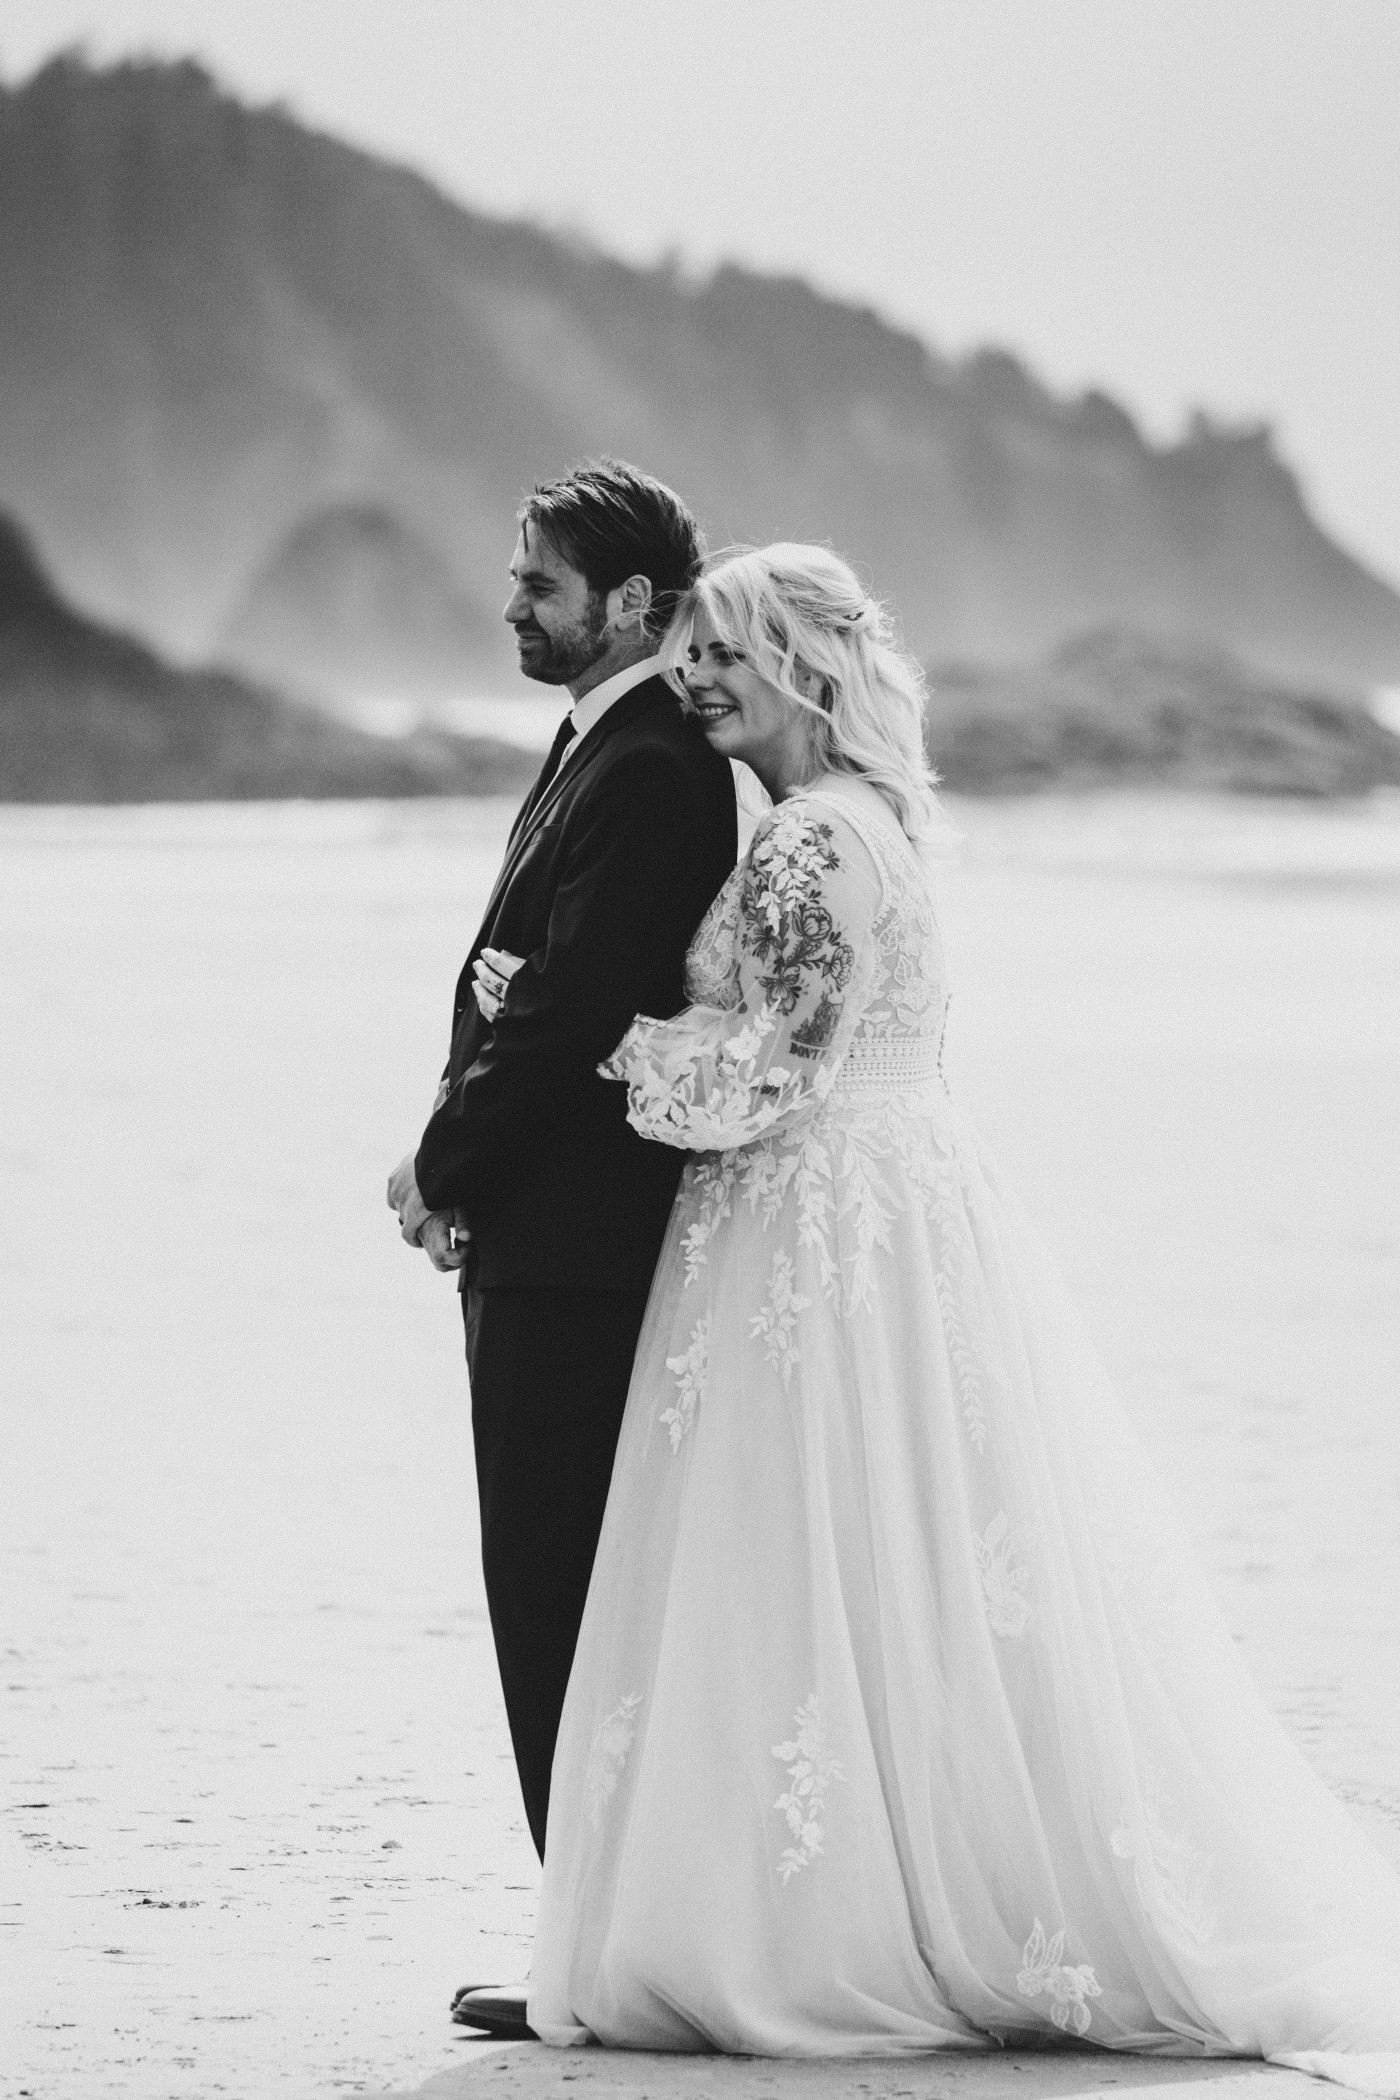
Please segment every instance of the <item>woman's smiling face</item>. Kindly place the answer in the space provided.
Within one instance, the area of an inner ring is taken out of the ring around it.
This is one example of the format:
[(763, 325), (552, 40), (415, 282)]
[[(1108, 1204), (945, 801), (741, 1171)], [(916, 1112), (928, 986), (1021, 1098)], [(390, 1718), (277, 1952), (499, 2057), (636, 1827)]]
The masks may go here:
[(749, 660), (720, 636), (703, 602), (696, 607), (684, 671), (687, 698), (712, 747), (729, 758), (749, 764), (768, 786), (767, 773), (785, 772), (806, 749), (808, 733), (802, 710), (751, 666)]

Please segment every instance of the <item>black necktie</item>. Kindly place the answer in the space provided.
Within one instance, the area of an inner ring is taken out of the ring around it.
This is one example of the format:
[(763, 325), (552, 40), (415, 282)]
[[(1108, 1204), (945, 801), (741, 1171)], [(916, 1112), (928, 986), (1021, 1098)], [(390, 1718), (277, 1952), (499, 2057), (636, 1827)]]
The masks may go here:
[(547, 785), (554, 777), (563, 759), (565, 753), (578, 734), (571, 713), (564, 718), (551, 748), (549, 770), (545, 777)]
[(551, 747), (512, 834), (513, 839), (533, 814), (554, 777), (563, 756), (577, 733), (570, 715), (566, 715), (559, 727)]

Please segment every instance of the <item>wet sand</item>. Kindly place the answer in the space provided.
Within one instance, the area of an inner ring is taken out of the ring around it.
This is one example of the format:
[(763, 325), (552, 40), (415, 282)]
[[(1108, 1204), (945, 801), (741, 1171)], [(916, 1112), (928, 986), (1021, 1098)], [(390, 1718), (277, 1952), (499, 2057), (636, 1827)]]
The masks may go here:
[(578, 2100), (770, 2100), (970, 2100), (1071, 2100), (1112, 2089), (1133, 2089), (1144, 2095), (1170, 2091), (1170, 2100), (1325, 2100), (1327, 2088), (1301, 2074), (1225, 2060), (1190, 2063), (1122, 2058), (1074, 2047), (1058, 2051), (955, 2052), (891, 2061), (833, 2060), (799, 2063), (747, 2058), (684, 2058), (594, 2050), (560, 2056), (537, 2046), (490, 2047), (415, 2089), (412, 2095), (380, 2095), (375, 2100), (539, 2100), (566, 2092)]
[[(460, 1329), (450, 1285), (398, 1244), (381, 1188), (432, 1100), (455, 980), (510, 814), (495, 805), (0, 813), (0, 1145), (5, 1449), (0, 1515), (7, 1725), (0, 1757), (0, 2093), (152, 2095), (449, 2091), (928, 2092), (1006, 2084), (1058, 2094), (1204, 2068), (1067, 2057), (795, 2069), (483, 2049), (445, 2019), (457, 1983), (524, 1973), (537, 1872), (520, 1814), (482, 1600)], [(1277, 1712), (1383, 1845), (1400, 1855), (1400, 987), (1400, 815), (1116, 801), (964, 807), (965, 858), (947, 874), (945, 914), (955, 979), (949, 1073), (1056, 1248), (1142, 1431), (1174, 1484), (1229, 1617)]]

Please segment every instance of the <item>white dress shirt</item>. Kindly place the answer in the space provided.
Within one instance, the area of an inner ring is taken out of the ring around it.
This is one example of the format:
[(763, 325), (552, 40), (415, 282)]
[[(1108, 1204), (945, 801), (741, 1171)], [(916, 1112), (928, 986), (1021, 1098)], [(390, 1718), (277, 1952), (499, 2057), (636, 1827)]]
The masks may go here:
[(622, 695), (659, 673), (661, 660), (658, 653), (630, 665), (593, 688), (576, 702), (569, 717), (576, 733), (562, 753), (556, 775), (576, 752), (583, 738)]

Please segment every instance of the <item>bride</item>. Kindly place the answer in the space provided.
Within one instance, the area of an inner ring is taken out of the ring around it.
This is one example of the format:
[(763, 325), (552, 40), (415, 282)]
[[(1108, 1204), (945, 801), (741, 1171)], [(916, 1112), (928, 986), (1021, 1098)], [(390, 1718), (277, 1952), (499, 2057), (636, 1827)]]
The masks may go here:
[(715, 749), (752, 766), (774, 802), (691, 946), (685, 1012), (636, 1020), (607, 1065), (640, 1133), (690, 1151), (640, 1342), (554, 1765), (528, 2020), (546, 2042), (806, 2056), (882, 2054), (1076, 2037), (1121, 2051), (1263, 2055), (1379, 2092), (1400, 2093), (1400, 1885), (1264, 1709), (1047, 1255), (943, 1084), (940, 1055), (948, 999), (927, 846), (935, 819), (917, 673), (846, 565), (819, 547), (777, 545), (712, 565), (672, 628), (671, 662)]

